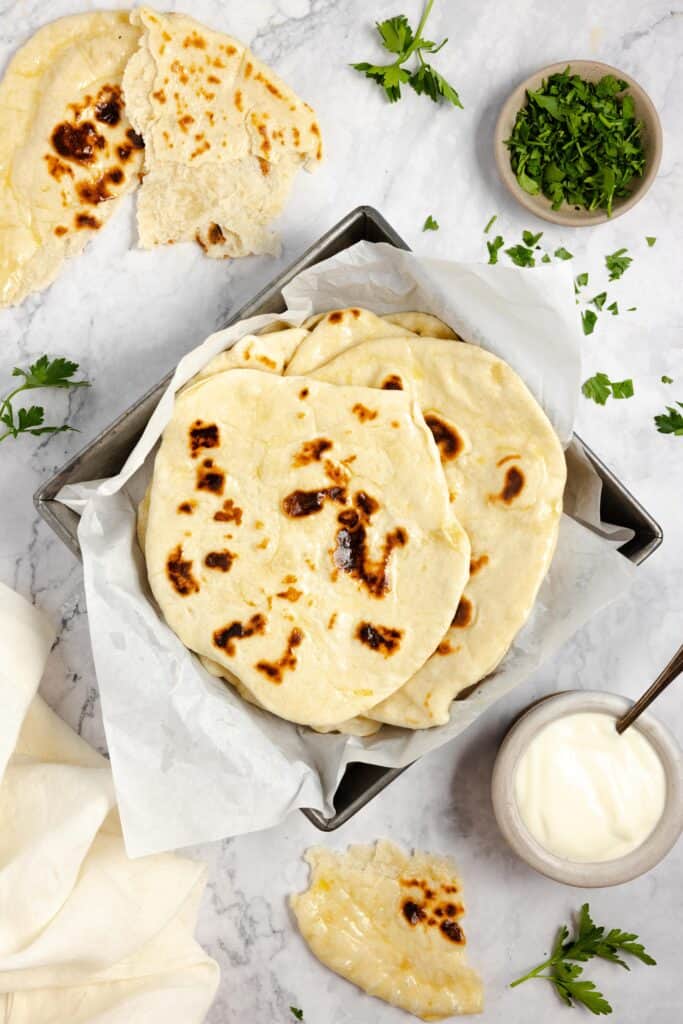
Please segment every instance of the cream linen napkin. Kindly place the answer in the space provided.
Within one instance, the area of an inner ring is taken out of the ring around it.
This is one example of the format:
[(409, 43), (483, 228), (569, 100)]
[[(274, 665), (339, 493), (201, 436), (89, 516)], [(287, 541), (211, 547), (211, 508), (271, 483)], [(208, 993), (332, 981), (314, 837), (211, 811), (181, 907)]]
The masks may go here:
[(192, 937), (205, 880), (204, 866), (169, 854), (130, 860), (124, 852), (109, 763), (75, 734), (35, 695), (55, 633), (44, 617), (17, 594), (0, 583), (0, 1024), (200, 1024), (217, 989), (219, 969)]

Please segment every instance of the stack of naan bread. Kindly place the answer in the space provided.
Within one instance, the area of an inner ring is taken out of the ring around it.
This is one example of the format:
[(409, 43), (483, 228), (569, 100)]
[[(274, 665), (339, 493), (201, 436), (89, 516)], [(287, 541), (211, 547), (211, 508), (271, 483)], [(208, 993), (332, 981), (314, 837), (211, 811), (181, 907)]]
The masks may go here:
[(216, 358), (180, 392), (155, 460), (152, 482), (139, 511), (139, 535), (153, 594), (170, 627), (213, 673), (226, 679), (244, 698), (285, 719), (320, 730), (370, 734), (386, 723), (418, 730), (447, 722), (454, 698), (463, 696), (497, 666), (528, 616), (555, 549), (566, 469), (561, 445), (542, 409), (510, 365), (483, 349), (462, 341), (444, 323), (422, 312), (382, 316), (351, 307), (320, 314), (298, 329), (281, 323), (260, 336), (248, 335)]
[(54, 280), (66, 258), (79, 252), (109, 218), (124, 195), (142, 183), (138, 197), (138, 235), (142, 248), (194, 240), (212, 257), (234, 257), (274, 251), (277, 242), (267, 225), (281, 212), (299, 166), (311, 169), (322, 159), (321, 133), (313, 110), (235, 38), (209, 30), (188, 16), (139, 8), (130, 12), (97, 11), (60, 19), (41, 28), (11, 60), (0, 88), (0, 168), (4, 185), (0, 195), (0, 306), (16, 304)]

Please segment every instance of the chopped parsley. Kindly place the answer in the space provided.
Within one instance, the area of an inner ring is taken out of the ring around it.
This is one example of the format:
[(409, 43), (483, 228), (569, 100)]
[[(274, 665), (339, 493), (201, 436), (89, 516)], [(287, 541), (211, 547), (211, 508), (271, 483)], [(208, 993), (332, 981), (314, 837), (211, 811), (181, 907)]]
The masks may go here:
[(542, 258), (541, 261), (543, 263), (549, 263), (551, 262), (551, 258), (549, 254), (545, 253)]
[(667, 384), (674, 383), (673, 378), (670, 377), (664, 374), (661, 378), (661, 382)]
[[(417, 30), (413, 31), (405, 15), (399, 15), (375, 24), (384, 49), (396, 57), (392, 63), (381, 65), (364, 62), (355, 63), (350, 66), (362, 73), (383, 89), (390, 103), (396, 102), (402, 98), (401, 85), (408, 85), (417, 93), (427, 95), (435, 104), (443, 101), (457, 107), (463, 108), (457, 92), (424, 58), (423, 54), (435, 54), (448, 42), (447, 37), (438, 44), (421, 36), (435, 0), (427, 0)], [(419, 62), (410, 69), (403, 66), (416, 54)]]
[(595, 296), (590, 300), (596, 307), (598, 310), (602, 310), (607, 298), (607, 293), (603, 291)]
[(497, 214), (493, 214), (487, 223), (484, 229), (484, 233), (487, 234), (494, 223), (497, 219)]
[(632, 262), (632, 258), (625, 255), (628, 250), (625, 248), (621, 248), (612, 254), (606, 255), (605, 260), (606, 267), (609, 272), (609, 281), (618, 280), (628, 268)]
[(498, 263), (498, 256), (499, 250), (505, 245), (502, 235), (498, 235), (491, 241), (486, 242), (489, 255), (488, 264), (494, 264)]
[(428, 231), (434, 231), (439, 230), (439, 226), (438, 222), (437, 222), (430, 213), (426, 219), (424, 223), (422, 228), (423, 232)]
[(533, 250), (523, 245), (519, 244), (505, 250), (505, 252), (516, 266), (523, 267), (531, 267), (535, 266), (535, 260)]
[(585, 309), (582, 313), (582, 323), (584, 336), (592, 334), (597, 320), (597, 315), (593, 310)]
[(560, 247), (556, 249), (554, 255), (558, 258), (564, 260), (569, 260), (573, 258), (573, 254), (569, 253), (564, 247)]
[(589, 273), (585, 272), (578, 275), (575, 280), (575, 292), (582, 288), (588, 285), (589, 279)]
[(648, 247), (653, 247), (655, 244), (657, 240), (656, 236), (646, 236), (646, 240)]
[(298, 1008), (290, 1005), (290, 1011), (295, 1019), (299, 1021), (304, 1021), (303, 1012), (300, 1008)]
[(534, 234), (528, 230), (524, 230), (522, 235), (524, 244), (531, 248), (537, 245), (537, 244), (543, 235), (543, 231)]
[(614, 200), (629, 195), (632, 180), (642, 175), (645, 167), (645, 155), (641, 136), (642, 124), (636, 120), (634, 104), (625, 81), (606, 75), (597, 82), (589, 82), (574, 74), (569, 66), (562, 72), (551, 75), (537, 91), (528, 91), (526, 104), (518, 111), (511, 135), (505, 143), (509, 150), (512, 169), (521, 188), (531, 195), (543, 193), (557, 210), (564, 203), (589, 210), (604, 209), (611, 216)]
[(602, 372), (598, 372), (592, 377), (587, 379), (582, 386), (582, 392), (585, 397), (593, 400), (596, 404), (605, 405), (610, 395), (615, 399), (626, 399), (634, 396), (634, 388), (632, 379), (626, 379), (622, 381), (611, 381), (608, 375)]
[(619, 311), (617, 302), (613, 301), (608, 307), (607, 305), (607, 310), (612, 313), (613, 316), (619, 315)]
[[(672, 406), (667, 406), (667, 411), (663, 414), (655, 415), (654, 420), (655, 424), (658, 431), (665, 434), (672, 434), (676, 436), (683, 436), (683, 414)], [(680, 409), (683, 409), (683, 402), (675, 402)]]
[(618, 928), (613, 928), (607, 932), (603, 926), (596, 926), (590, 915), (589, 904), (585, 903), (581, 908), (575, 933), (571, 938), (568, 928), (564, 925), (560, 928), (549, 958), (511, 984), (511, 988), (533, 978), (551, 981), (561, 1000), (569, 1006), (581, 1005), (596, 1015), (611, 1014), (613, 1008), (591, 980), (579, 980), (583, 971), (582, 964), (595, 956), (630, 970), (623, 956), (629, 955), (650, 966), (656, 965), (656, 961), (649, 955), (635, 933), (625, 932)]

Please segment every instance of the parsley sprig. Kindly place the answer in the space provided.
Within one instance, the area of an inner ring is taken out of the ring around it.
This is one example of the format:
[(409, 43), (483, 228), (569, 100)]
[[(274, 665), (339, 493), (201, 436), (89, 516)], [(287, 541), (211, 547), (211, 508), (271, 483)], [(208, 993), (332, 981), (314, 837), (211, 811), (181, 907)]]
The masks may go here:
[(580, 979), (583, 969), (580, 964), (596, 957), (609, 961), (629, 970), (629, 966), (622, 957), (625, 953), (648, 965), (655, 965), (656, 961), (646, 952), (637, 935), (614, 928), (607, 932), (604, 927), (595, 925), (590, 915), (588, 902), (581, 907), (576, 934), (570, 938), (569, 929), (563, 925), (560, 929), (550, 957), (523, 976), (512, 982), (510, 987), (514, 987), (534, 977), (550, 981), (561, 999), (569, 1006), (580, 1004), (596, 1015), (606, 1015), (612, 1013), (612, 1007), (592, 981)]
[[(634, 386), (631, 378), (613, 382), (605, 372), (598, 372), (592, 377), (587, 379), (582, 386), (582, 392), (584, 396), (593, 400), (596, 404), (605, 405), (610, 396), (617, 400), (631, 398), (634, 394)], [(590, 331), (586, 331), (584, 326), (584, 333), (591, 333)]]
[[(462, 104), (457, 92), (438, 71), (425, 61), (423, 54), (436, 54), (448, 42), (446, 37), (438, 44), (423, 37), (422, 33), (435, 0), (427, 0), (417, 28), (414, 33), (405, 15), (398, 15), (376, 24), (384, 48), (396, 57), (392, 63), (382, 65), (366, 62), (352, 63), (352, 67), (374, 81), (383, 89), (389, 101), (393, 103), (401, 99), (401, 85), (408, 85), (417, 93), (426, 95), (435, 103), (444, 101), (462, 109)], [(416, 53), (419, 64), (411, 70), (403, 66)]]
[(542, 193), (551, 200), (553, 209), (557, 209), (564, 203), (590, 210), (603, 209), (611, 216), (614, 200), (628, 195), (633, 178), (642, 175), (645, 167), (645, 156), (641, 137), (642, 125), (635, 117), (634, 102), (625, 81), (608, 74), (596, 82), (588, 82), (567, 68), (562, 72), (551, 75), (537, 91), (527, 91), (527, 103), (518, 111), (510, 138), (505, 143), (509, 149), (512, 169), (521, 188), (531, 195)]
[[(667, 412), (654, 417), (655, 424), (658, 431), (665, 434), (672, 434), (676, 436), (683, 436), (683, 415), (679, 410), (672, 406), (667, 406)], [(662, 382), (671, 382), (671, 378), (662, 378)], [(683, 409), (683, 402), (676, 402), (680, 409)]]
[(17, 438), (20, 433), (26, 433), (36, 436), (52, 433), (58, 433), (76, 429), (67, 424), (59, 426), (45, 425), (44, 420), (45, 413), (43, 406), (33, 405), (15, 410), (12, 403), (16, 396), (25, 391), (44, 388), (69, 389), (90, 386), (88, 381), (76, 381), (72, 379), (78, 368), (78, 364), (61, 357), (51, 360), (47, 355), (43, 355), (26, 369), (14, 368), (12, 377), (20, 377), (24, 380), (0, 402), (0, 423), (5, 430), (0, 435), (0, 442), (9, 437)]

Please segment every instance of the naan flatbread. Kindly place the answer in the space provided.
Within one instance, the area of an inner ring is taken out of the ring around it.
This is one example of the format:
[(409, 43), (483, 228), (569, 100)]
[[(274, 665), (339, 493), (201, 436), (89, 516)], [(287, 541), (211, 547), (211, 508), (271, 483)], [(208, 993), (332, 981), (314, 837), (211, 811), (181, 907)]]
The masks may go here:
[(309, 334), (300, 344), (287, 366), (286, 374), (291, 376), (307, 374), (348, 348), (366, 340), (389, 337), (406, 337), (406, 329), (390, 323), (368, 310), (356, 306), (346, 309), (334, 310), (322, 315), (319, 319), (307, 322), (303, 325), (309, 327)]
[(146, 142), (145, 175), (138, 199), (138, 227), (140, 244), (144, 249), (173, 242), (197, 241), (210, 257), (233, 257), (276, 251), (278, 242), (267, 226), (282, 211), (298, 168), (312, 169), (322, 158), (321, 132), (313, 110), (240, 42), (224, 34), (210, 30), (184, 14), (160, 14), (144, 7), (131, 11), (131, 21), (142, 28), (140, 47), (129, 63), (123, 80), (126, 102), (133, 123)]
[(529, 615), (554, 553), (561, 513), (566, 467), (561, 445), (546, 415), (517, 374), (503, 361), (478, 346), (424, 337), (367, 341), (350, 348), (312, 373), (310, 377), (339, 385), (403, 389), (417, 400), (439, 447), (454, 512), (468, 534), (472, 549), (471, 576), (452, 624), (429, 660), (401, 690), (367, 713), (381, 722), (421, 729), (447, 722), (453, 697), (481, 680), (497, 666)]
[(388, 841), (380, 841), (374, 846), (351, 846), (344, 855), (322, 847), (307, 850), (306, 859), (311, 868), (310, 889), (289, 899), (301, 933), (314, 955), (326, 966), (366, 992), (425, 1020), (439, 1020), (453, 1015), (479, 1013), (483, 1008), (483, 987), (479, 975), (467, 964), (462, 919), (464, 912), (461, 882), (453, 864), (445, 858), (419, 853), (409, 856)]
[(60, 19), (43, 27), (13, 56), (0, 86), (0, 173), (4, 184), (0, 193), (0, 306), (19, 304), (29, 293), (43, 289), (56, 278), (65, 260), (81, 251), (117, 208), (120, 198), (136, 186), (142, 161), (142, 140), (135, 134), (125, 112), (121, 91), (122, 71), (138, 44), (139, 30), (128, 23), (128, 12), (93, 12)]
[(422, 664), (443, 635), (457, 607), (469, 570), (469, 541), (449, 509), (447, 489), (436, 446), (420, 414), (407, 395), (333, 386), (255, 371), (235, 369), (210, 377), (179, 396), (155, 462), (145, 543), (149, 582), (165, 618), (188, 648), (227, 667), (266, 709), (294, 722), (327, 727), (348, 721), (396, 690)]
[(454, 330), (434, 315), (415, 311), (387, 314), (381, 317), (388, 322), (406, 329), (406, 333), (411, 333), (426, 337), (456, 340), (461, 340)]

